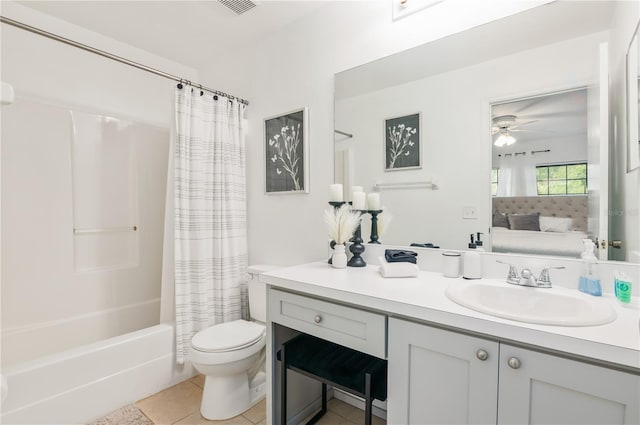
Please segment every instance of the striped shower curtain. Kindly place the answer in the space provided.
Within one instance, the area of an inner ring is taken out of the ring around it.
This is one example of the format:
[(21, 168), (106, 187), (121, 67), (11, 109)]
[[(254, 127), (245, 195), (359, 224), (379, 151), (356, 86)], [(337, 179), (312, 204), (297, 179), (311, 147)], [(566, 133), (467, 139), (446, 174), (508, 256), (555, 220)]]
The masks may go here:
[(193, 335), (208, 326), (247, 317), (246, 269), (247, 265), (245, 154), (244, 134), (245, 122), (243, 116), (246, 105), (222, 96), (216, 96), (185, 86), (175, 91), (176, 129), (174, 165), (174, 205), (176, 349), (178, 363), (182, 364), (187, 356)]

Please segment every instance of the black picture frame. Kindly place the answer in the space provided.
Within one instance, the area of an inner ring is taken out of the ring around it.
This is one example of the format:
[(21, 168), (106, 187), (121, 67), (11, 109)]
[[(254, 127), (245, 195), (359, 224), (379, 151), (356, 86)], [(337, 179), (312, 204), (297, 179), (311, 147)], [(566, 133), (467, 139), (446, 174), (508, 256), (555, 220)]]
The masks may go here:
[(306, 107), (263, 119), (264, 121), (264, 129), (265, 194), (308, 193), (308, 171), (309, 167), (308, 154), (308, 112)]
[(421, 168), (421, 113), (413, 114), (390, 118), (384, 120), (385, 160), (385, 171), (395, 171)]

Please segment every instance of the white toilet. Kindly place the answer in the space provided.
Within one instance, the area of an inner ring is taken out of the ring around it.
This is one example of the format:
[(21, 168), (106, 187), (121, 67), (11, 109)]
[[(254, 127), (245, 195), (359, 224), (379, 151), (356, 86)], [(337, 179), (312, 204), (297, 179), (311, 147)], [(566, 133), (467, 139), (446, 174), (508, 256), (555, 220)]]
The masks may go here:
[(201, 416), (211, 420), (223, 420), (239, 415), (264, 398), (266, 389), (265, 374), (263, 370), (266, 339), (266, 285), (259, 281), (259, 274), (274, 269), (274, 266), (251, 266), (247, 269), (250, 276), (248, 283), (250, 313), (252, 321), (238, 320), (212, 326), (197, 333), (192, 339), (189, 358), (196, 370), (206, 376), (201, 406)]

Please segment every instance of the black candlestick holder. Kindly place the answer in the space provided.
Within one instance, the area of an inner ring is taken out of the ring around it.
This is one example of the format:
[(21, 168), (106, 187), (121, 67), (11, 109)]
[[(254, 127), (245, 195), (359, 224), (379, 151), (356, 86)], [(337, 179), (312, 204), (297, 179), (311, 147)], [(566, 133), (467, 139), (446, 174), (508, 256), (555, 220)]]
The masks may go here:
[(383, 210), (368, 210), (367, 212), (372, 215), (371, 216), (371, 232), (369, 244), (380, 244), (379, 240), (377, 225), (377, 217), (381, 212), (382, 214)]
[[(335, 208), (333, 209), (337, 209), (339, 208), (347, 202), (341, 201), (329, 201), (329, 204)], [(333, 239), (330, 243), (330, 248), (333, 250), (336, 244), (336, 243)], [(332, 258), (331, 256), (328, 260), (328, 264), (332, 264)]]
[[(354, 233), (352, 240), (351, 238), (352, 243), (349, 249), (352, 254), (353, 254), (350, 260), (348, 261), (347, 266), (352, 267), (366, 267), (366, 262), (362, 259), (361, 254), (365, 251), (365, 247), (362, 244), (363, 240), (361, 236), (361, 224), (358, 225)], [(362, 214), (368, 212), (365, 210), (356, 210)]]

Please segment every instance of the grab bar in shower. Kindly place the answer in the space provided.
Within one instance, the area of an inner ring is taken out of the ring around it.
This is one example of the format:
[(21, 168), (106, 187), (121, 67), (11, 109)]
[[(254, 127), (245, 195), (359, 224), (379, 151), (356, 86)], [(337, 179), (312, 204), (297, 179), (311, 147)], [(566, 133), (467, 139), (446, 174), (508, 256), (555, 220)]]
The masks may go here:
[(74, 234), (89, 234), (108, 233), (119, 232), (134, 231), (138, 231), (138, 226), (134, 226), (122, 227), (98, 228), (74, 228), (73, 230)]

